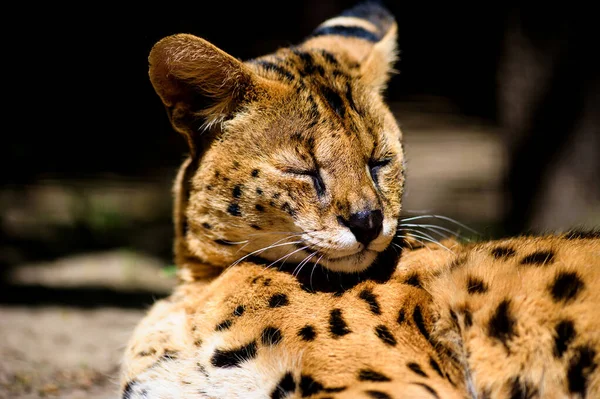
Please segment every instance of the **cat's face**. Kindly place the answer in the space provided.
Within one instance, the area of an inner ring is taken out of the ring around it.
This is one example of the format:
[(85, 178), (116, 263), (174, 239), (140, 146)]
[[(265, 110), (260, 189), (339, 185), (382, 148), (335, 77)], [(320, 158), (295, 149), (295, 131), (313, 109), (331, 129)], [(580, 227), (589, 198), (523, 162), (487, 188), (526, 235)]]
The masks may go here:
[(326, 21), (301, 45), (281, 49), (272, 54), (243, 63), (202, 39), (184, 34), (167, 37), (156, 44), (150, 54), (150, 79), (165, 106), (173, 127), (185, 136), (190, 146), (191, 156), (182, 167), (175, 187), (177, 235), (176, 251), (179, 264), (213, 265), (223, 267), (252, 256), (275, 266), (281, 262), (321, 265), (333, 271), (358, 272), (365, 270), (390, 243), (396, 231), (404, 182), (401, 132), (381, 95), (395, 59), (396, 24), (391, 17), (380, 14), (377, 19), (365, 20), (359, 15)]
[[(250, 253), (269, 261), (301, 262), (306, 260), (336, 271), (361, 271), (370, 265), (378, 254), (390, 244), (396, 229), (403, 183), (403, 159), (400, 131), (393, 117), (377, 95), (357, 86), (351, 88), (352, 106), (343, 106), (343, 111), (336, 112), (318, 91), (310, 90), (300, 95), (292, 90), (281, 93), (280, 98), (271, 97), (269, 103), (249, 107), (241, 114), (224, 125), (225, 129), (205, 152), (192, 181), (187, 212), (188, 227), (187, 240), (214, 242), (228, 252), (235, 248), (238, 259)], [(311, 94), (316, 107), (305, 98)]]

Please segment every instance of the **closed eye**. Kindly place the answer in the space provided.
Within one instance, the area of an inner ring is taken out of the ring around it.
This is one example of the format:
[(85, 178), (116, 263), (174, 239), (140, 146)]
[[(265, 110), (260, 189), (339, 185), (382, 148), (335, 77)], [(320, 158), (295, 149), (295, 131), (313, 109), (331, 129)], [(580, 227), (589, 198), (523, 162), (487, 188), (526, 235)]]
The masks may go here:
[(325, 185), (317, 169), (308, 170), (292, 169), (285, 169), (284, 172), (297, 175), (306, 176), (311, 178), (317, 194), (320, 197), (324, 196), (325, 192)]
[(377, 183), (378, 181), (378, 174), (379, 170), (385, 167), (391, 163), (392, 159), (393, 158), (382, 158), (384, 159), (377, 160), (373, 160), (369, 161), (369, 168), (371, 176), (374, 182)]

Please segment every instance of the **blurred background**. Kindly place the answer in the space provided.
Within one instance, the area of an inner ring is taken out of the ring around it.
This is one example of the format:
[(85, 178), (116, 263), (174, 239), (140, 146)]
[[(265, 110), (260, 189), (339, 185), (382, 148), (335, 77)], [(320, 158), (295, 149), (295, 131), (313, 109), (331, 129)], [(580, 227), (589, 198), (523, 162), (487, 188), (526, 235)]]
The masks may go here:
[[(5, 35), (4, 48), (4, 137), (0, 151), (0, 336), (0, 397), (115, 398), (119, 357), (133, 327), (153, 301), (167, 294), (173, 285), (172, 262), (171, 183), (187, 149), (182, 138), (171, 130), (165, 112), (147, 77), (147, 56), (153, 43), (172, 33), (191, 33), (203, 37), (239, 59), (248, 59), (300, 41), (318, 25), (355, 2), (310, 0), (302, 2), (176, 2), (139, 8), (94, 3), (64, 8), (54, 3), (5, 13), (5, 18), (15, 28)], [(477, 230), (483, 239), (527, 232), (600, 226), (600, 71), (596, 55), (599, 36), (592, 10), (569, 4), (510, 8), (507, 3), (466, 5), (384, 1), (398, 19), (401, 57), (386, 96), (404, 132), (409, 168), (404, 210), (406, 216), (434, 214), (452, 218)], [(427, 220), (465, 234), (471, 233), (441, 218)]]

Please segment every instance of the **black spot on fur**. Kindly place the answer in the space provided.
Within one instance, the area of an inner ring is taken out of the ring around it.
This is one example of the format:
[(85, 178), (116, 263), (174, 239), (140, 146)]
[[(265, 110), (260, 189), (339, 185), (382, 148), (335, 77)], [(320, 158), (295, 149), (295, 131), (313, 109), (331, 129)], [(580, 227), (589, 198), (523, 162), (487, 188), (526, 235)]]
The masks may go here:
[(494, 258), (499, 259), (504, 259), (512, 257), (516, 254), (516, 251), (512, 248), (504, 246), (500, 246), (502, 247), (496, 247), (491, 250), (491, 254)]
[(516, 334), (515, 327), (516, 322), (514, 317), (511, 312), (510, 300), (505, 298), (498, 306), (488, 323), (488, 335), (499, 340), (506, 346), (508, 341)]
[(258, 177), (259, 175), (259, 170), (257, 169), (253, 169), (251, 173), (251, 176), (254, 177)]
[(600, 237), (600, 230), (596, 231), (587, 231), (571, 230), (564, 235), (564, 238), (569, 240), (588, 239), (599, 239)]
[(259, 226), (255, 224), (251, 224), (250, 227), (253, 229), (257, 230), (261, 230), (262, 228)]
[(294, 81), (295, 80), (295, 76), (289, 71), (285, 68), (283, 67), (268, 61), (263, 60), (254, 61), (259, 65), (262, 66), (265, 70), (272, 71), (276, 73), (283, 78), (290, 81)]
[(255, 207), (256, 210), (260, 212), (264, 212), (265, 209), (263, 205), (259, 204), (256, 204)]
[(282, 210), (288, 214), (293, 217), (295, 216), (296, 212), (295, 210), (291, 208), (290, 204), (287, 202), (285, 202), (281, 207)]
[(422, 387), (430, 393), (434, 398), (439, 399), (439, 395), (437, 393), (433, 388), (426, 384), (417, 382), (412, 384), (420, 386)]
[(421, 281), (419, 275), (415, 273), (412, 273), (404, 282), (404, 283), (418, 288), (422, 288)]
[(574, 299), (584, 287), (584, 282), (579, 277), (576, 272), (569, 272), (563, 271), (558, 273), (553, 283), (551, 283), (549, 287), (550, 293), (555, 302), (564, 301), (566, 302)]
[(324, 85), (321, 89), (323, 96), (327, 102), (330, 106), (340, 118), (344, 119), (346, 109), (344, 103), (339, 94), (330, 88), (325, 86)]
[(376, 315), (380, 315), (381, 311), (377, 298), (373, 293), (371, 289), (365, 289), (360, 292), (359, 297), (361, 299), (365, 301), (369, 306), (372, 313)]
[(330, 331), (334, 338), (338, 338), (347, 334), (351, 332), (351, 331), (343, 318), (341, 309), (334, 309), (330, 311), (329, 326)]
[(392, 346), (396, 346), (397, 343), (395, 338), (388, 328), (384, 325), (378, 325), (375, 329), (375, 333), (379, 339), (380, 338), (385, 344)]
[(462, 311), (465, 328), (467, 328), (471, 327), (473, 323), (472, 319), (472, 315), (471, 311), (467, 308), (464, 308)]
[(339, 64), (335, 56), (331, 53), (325, 50), (320, 50), (321, 54), (324, 58), (326, 61), (335, 66)]
[(177, 359), (179, 355), (179, 351), (169, 349), (165, 349), (162, 355), (158, 361), (162, 361), (175, 360)]
[(430, 356), (429, 361), (429, 363), (431, 367), (440, 377), (444, 378), (444, 375), (439, 365), (435, 359), (434, 358)]
[(425, 324), (421, 310), (419, 305), (416, 305), (413, 312), (413, 320), (415, 323), (421, 334), (429, 341), (430, 339), (430, 335), (425, 325)]
[(287, 372), (277, 384), (270, 396), (271, 399), (282, 399), (289, 394), (295, 391), (296, 384), (292, 375), (290, 372)]
[(277, 328), (271, 326), (267, 326), (263, 331), (261, 335), (261, 340), (264, 345), (275, 345), (279, 343), (282, 339), (283, 338), (280, 330)]
[(274, 199), (279, 199), (281, 195), (281, 193), (277, 192), (273, 194), (272, 197)]
[(256, 191), (256, 192), (258, 195), (262, 195), (263, 194), (263, 190), (261, 188), (257, 188)]
[(346, 94), (345, 92), (346, 98), (347, 100), (351, 108), (353, 108), (357, 113), (358, 111), (358, 110), (355, 103), (353, 98), (351, 86), (349, 82), (347, 82), (346, 85)]
[(133, 388), (137, 382), (134, 380), (127, 382), (123, 390), (122, 399), (130, 399), (132, 398)]
[(242, 216), (239, 205), (236, 203), (232, 203), (228, 206), (227, 211), (228, 213), (234, 216)]
[(449, 266), (450, 270), (454, 270), (457, 269), (465, 264), (467, 260), (467, 256), (465, 255), (455, 257), (450, 263)]
[(387, 382), (391, 381), (391, 379), (383, 374), (382, 374), (371, 369), (360, 369), (358, 375), (358, 380), (360, 381), (383, 382)]
[(242, 193), (241, 185), (237, 185), (233, 188), (232, 193), (233, 197), (236, 198), (240, 198)]
[(557, 324), (555, 328), (555, 334), (556, 334), (554, 342), (555, 344), (554, 353), (556, 357), (561, 358), (566, 350), (567, 350), (569, 345), (574, 339), (576, 334), (574, 324), (571, 320), (563, 320)]
[(277, 293), (272, 296), (269, 300), (269, 307), (274, 308), (285, 306), (289, 304), (289, 301), (287, 295), (282, 293)]
[(211, 359), (211, 364), (215, 367), (223, 368), (238, 367), (243, 362), (255, 358), (257, 354), (257, 345), (255, 340), (245, 345), (235, 349), (225, 350), (216, 349)]
[(363, 28), (354, 26), (347, 26), (336, 25), (332, 26), (327, 26), (319, 28), (312, 33), (311, 37), (315, 37), (325, 35), (337, 35), (347, 37), (351, 37), (363, 39), (372, 42), (376, 42), (380, 39), (377, 35)]
[(392, 397), (386, 393), (382, 391), (376, 390), (368, 390), (364, 391), (364, 393), (371, 398), (376, 399), (392, 399)]
[(423, 370), (420, 365), (414, 362), (409, 362), (408, 364), (407, 362), (407, 367), (412, 371), (418, 375), (423, 377), (428, 378), (428, 376)]
[(399, 310), (397, 321), (400, 325), (401, 324), (405, 321), (406, 317), (404, 308), (403, 308)]
[(234, 322), (230, 319), (227, 319), (220, 323), (215, 327), (215, 331), (224, 331), (229, 329), (233, 323)]
[(272, 279), (271, 278), (267, 278), (263, 281), (263, 285), (266, 286), (270, 286), (270, 285), (272, 281)]
[(450, 316), (453, 321), (455, 325), (458, 325), (458, 319), (457, 315), (455, 311), (451, 309), (450, 312)]
[(152, 348), (152, 349), (145, 351), (141, 351), (137, 353), (137, 356), (142, 357), (152, 356), (152, 355), (156, 354), (156, 350)]
[(467, 280), (467, 290), (469, 294), (482, 294), (486, 292), (487, 292), (488, 288), (484, 281), (481, 279), (473, 276), (469, 276)]
[(340, 387), (326, 388), (320, 383), (316, 381), (310, 376), (306, 375), (302, 375), (301, 378), (300, 384), (299, 384), (302, 397), (308, 397), (323, 391), (329, 393), (336, 392), (340, 392), (346, 389), (346, 387)]
[(569, 390), (572, 393), (579, 393), (581, 397), (585, 397), (587, 386), (589, 376), (593, 373), (597, 366), (594, 360), (596, 353), (593, 348), (586, 346), (579, 346), (574, 350), (574, 354), (569, 361), (567, 375)]
[(203, 224), (202, 222), (202, 226), (206, 229), (210, 229), (209, 230), (213, 227), (208, 223), (204, 222)]
[(521, 259), (520, 264), (527, 265), (547, 265), (552, 263), (554, 258), (554, 251), (537, 251), (529, 255), (528, 255)]
[(314, 329), (311, 325), (307, 325), (305, 326), (299, 330), (298, 335), (305, 341), (312, 341), (316, 338), (316, 333)]
[(510, 399), (532, 399), (538, 395), (538, 390), (530, 383), (526, 381), (521, 381), (519, 377), (515, 377), (509, 381), (510, 387)]

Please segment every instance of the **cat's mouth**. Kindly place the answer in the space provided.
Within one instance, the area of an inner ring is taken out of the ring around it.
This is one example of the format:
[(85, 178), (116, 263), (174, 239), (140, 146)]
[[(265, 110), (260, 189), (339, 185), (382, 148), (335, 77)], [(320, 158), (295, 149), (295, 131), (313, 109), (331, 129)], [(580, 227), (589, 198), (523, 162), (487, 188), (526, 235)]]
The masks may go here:
[(311, 258), (318, 259), (318, 263), (330, 270), (341, 272), (359, 272), (366, 269), (372, 264), (379, 254), (380, 252), (364, 246), (355, 252), (350, 254), (338, 255), (330, 252), (319, 250), (317, 251), (309, 249), (300, 244), (297, 244), (300, 249), (301, 247), (303, 252), (311, 254)]

